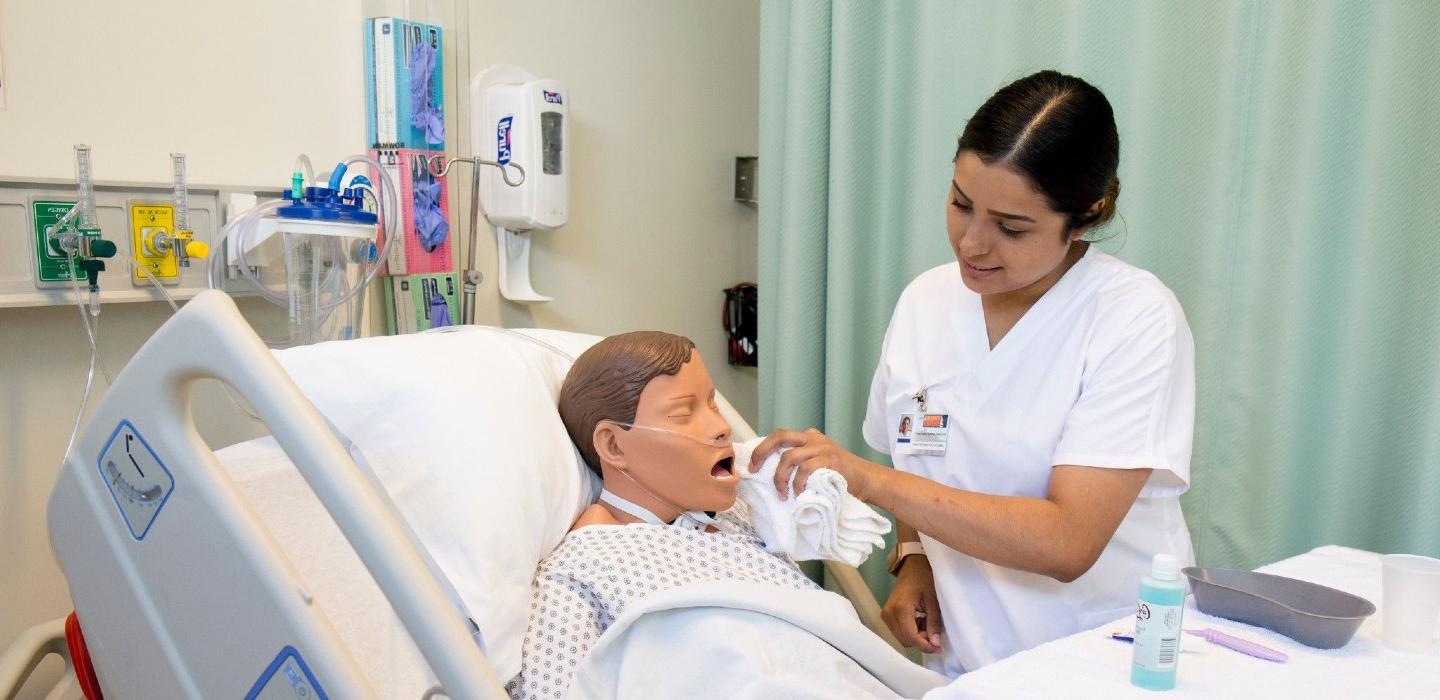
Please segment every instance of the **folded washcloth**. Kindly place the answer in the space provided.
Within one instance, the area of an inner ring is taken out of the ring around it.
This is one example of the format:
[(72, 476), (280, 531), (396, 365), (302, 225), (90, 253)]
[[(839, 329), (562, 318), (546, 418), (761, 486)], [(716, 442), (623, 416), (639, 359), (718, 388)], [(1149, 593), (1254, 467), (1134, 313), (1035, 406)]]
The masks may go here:
[(734, 444), (736, 472), (742, 476), (737, 495), (747, 504), (751, 521), (770, 552), (786, 554), (798, 561), (825, 559), (856, 566), (863, 562), (873, 550), (884, 546), (884, 535), (891, 530), (891, 523), (865, 504), (849, 494), (844, 476), (831, 469), (820, 469), (811, 474), (805, 491), (782, 502), (774, 483), (775, 472), (784, 449), (770, 456), (759, 471), (752, 474), (749, 470), (751, 454), (760, 439)]

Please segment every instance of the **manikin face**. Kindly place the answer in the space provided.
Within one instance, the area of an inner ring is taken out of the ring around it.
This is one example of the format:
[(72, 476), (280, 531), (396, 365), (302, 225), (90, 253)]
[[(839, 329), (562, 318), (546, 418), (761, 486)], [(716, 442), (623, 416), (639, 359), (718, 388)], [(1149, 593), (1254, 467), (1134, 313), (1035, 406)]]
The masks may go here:
[(949, 241), (960, 265), (962, 279), (967, 288), (982, 295), (1010, 293), (1036, 286), (1047, 288), (1064, 272), (1062, 264), (1072, 242), (1084, 233), (1083, 228), (1062, 236), (1067, 223), (1065, 215), (1051, 209), (1044, 196), (1033, 188), (1028, 178), (1002, 164), (985, 164), (974, 152), (964, 151), (956, 161), (947, 210), (947, 229)]
[[(633, 428), (628, 430), (612, 425), (621, 460), (612, 467), (625, 470), (647, 490), (683, 510), (724, 511), (733, 505), (739, 480), (733, 470), (734, 450), (728, 443), (731, 428), (718, 410), (713, 383), (698, 352), (692, 351), (690, 358), (674, 376), (662, 375), (650, 381), (641, 393)], [(668, 519), (676, 515), (674, 508), (627, 488), (634, 501), (645, 505), (662, 518)], [(606, 486), (619, 493), (629, 480), (621, 476), (611, 477), (607, 470)], [(699, 442), (686, 437), (724, 441), (724, 447)], [(639, 426), (673, 431), (679, 435), (643, 429)]]

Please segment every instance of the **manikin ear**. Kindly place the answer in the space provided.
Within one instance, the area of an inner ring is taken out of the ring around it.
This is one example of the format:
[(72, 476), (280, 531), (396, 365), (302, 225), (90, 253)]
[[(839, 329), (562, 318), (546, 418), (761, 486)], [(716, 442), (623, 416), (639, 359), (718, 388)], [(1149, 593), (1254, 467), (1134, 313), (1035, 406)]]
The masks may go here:
[(619, 427), (607, 421), (600, 421), (596, 425), (592, 434), (592, 444), (603, 466), (609, 466), (620, 469), (626, 469), (627, 465), (624, 453), (619, 443)]

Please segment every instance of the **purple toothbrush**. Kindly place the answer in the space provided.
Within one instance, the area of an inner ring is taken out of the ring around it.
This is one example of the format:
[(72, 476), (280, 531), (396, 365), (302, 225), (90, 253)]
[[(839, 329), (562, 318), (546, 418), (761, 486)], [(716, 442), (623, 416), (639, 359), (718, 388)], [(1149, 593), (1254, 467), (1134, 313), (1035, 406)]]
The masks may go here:
[(1214, 644), (1265, 660), (1284, 663), (1288, 659), (1288, 655), (1284, 653), (1247, 640), (1236, 637), (1214, 629), (1204, 629), (1200, 630), (1186, 629), (1185, 633), (1200, 637)]

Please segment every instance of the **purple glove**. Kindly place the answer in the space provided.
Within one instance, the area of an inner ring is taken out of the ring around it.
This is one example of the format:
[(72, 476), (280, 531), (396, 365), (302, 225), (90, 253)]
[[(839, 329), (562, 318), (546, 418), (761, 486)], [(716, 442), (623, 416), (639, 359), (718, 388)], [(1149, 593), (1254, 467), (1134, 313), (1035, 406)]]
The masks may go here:
[(430, 316), (430, 327), (435, 328), (453, 325), (450, 317), (448, 304), (438, 289), (439, 280), (430, 280), (432, 293), (429, 298)]
[(430, 144), (439, 144), (445, 141), (445, 128), (443, 118), (433, 101), (433, 76), (436, 60), (436, 50), (428, 42), (422, 41), (416, 45), (410, 56), (409, 65), (411, 96), (411, 126), (424, 131), (426, 142)]
[(439, 182), (428, 178), (415, 180), (413, 184), (413, 212), (416, 234), (425, 252), (431, 252), (445, 241), (449, 231), (449, 225), (440, 206), (441, 186)]

